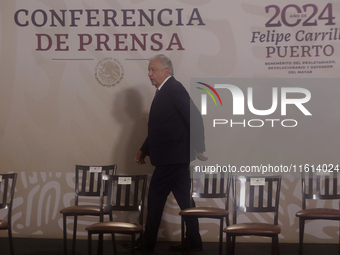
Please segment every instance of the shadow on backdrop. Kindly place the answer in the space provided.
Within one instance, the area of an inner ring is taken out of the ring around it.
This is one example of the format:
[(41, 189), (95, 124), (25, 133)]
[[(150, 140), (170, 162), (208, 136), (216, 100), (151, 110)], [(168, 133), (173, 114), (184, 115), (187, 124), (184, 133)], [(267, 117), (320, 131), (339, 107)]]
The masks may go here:
[(148, 112), (143, 112), (143, 101), (139, 91), (135, 88), (129, 88), (118, 93), (114, 99), (113, 104), (113, 114), (118, 123), (116, 124), (120, 126), (120, 130), (117, 135), (118, 141), (113, 149), (113, 154), (114, 162), (118, 164), (117, 173), (119, 174), (124, 173), (133, 174), (152, 173), (153, 168), (148, 160), (146, 165), (136, 165), (134, 161), (135, 155), (143, 143), (147, 135)]

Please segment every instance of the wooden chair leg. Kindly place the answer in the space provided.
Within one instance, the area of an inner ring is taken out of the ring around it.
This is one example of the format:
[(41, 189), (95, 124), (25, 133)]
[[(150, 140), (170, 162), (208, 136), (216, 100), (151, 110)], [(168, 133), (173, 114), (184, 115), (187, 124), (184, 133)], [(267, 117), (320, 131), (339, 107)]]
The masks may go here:
[(14, 255), (14, 248), (13, 244), (12, 233), (11, 226), (9, 226), (8, 231), (9, 242), (10, 250), (10, 254), (13, 255)]
[(115, 240), (115, 233), (111, 233), (112, 240), (113, 250), (114, 251), (114, 255), (117, 255), (117, 252)]
[(232, 248), (231, 246), (232, 250), (231, 254), (233, 255), (235, 252), (236, 237), (237, 236), (232, 236), (232, 246), (231, 244)]
[(279, 242), (279, 238), (277, 234), (276, 239), (276, 249), (277, 247), (276, 254), (279, 255), (280, 255), (280, 249), (279, 245), (280, 247)]
[[(186, 228), (185, 234), (186, 236), (184, 238), (185, 246), (186, 250), (186, 254), (189, 255), (190, 251), (190, 234), (188, 230), (188, 225)], [(184, 218), (184, 225), (186, 225), (185, 221), (189, 222), (187, 221), (189, 221), (187, 217), (185, 220)]]
[(301, 216), (299, 219), (299, 255), (303, 255), (303, 245), (304, 231), (305, 221)]
[(274, 235), (272, 238), (272, 255), (280, 255), (279, 245), (278, 236), (279, 235)]
[(67, 228), (66, 224), (67, 226), (66, 221), (66, 216), (64, 213), (63, 218), (63, 241), (64, 255), (67, 255), (67, 233), (66, 226)]
[(227, 243), (226, 252), (227, 255), (232, 255), (233, 253), (232, 241), (232, 237), (231, 235), (227, 233), (226, 236)]
[(91, 235), (90, 231), (88, 231), (88, 255), (91, 255), (92, 253), (92, 233)]
[(75, 255), (76, 237), (77, 227), (77, 216), (74, 216), (74, 221), (73, 225), (74, 224), (73, 229), (73, 233), (72, 248), (72, 255)]
[(230, 248), (231, 242), (230, 237), (227, 233), (226, 236), (226, 255), (232, 254), (230, 252)]
[(135, 233), (133, 233), (132, 236), (132, 245), (131, 254), (134, 255), (135, 255)]
[(220, 221), (220, 229), (219, 244), (219, 255), (222, 255), (223, 246), (222, 248), (223, 240), (223, 218), (221, 218)]
[(184, 216), (181, 216), (181, 237), (182, 251), (182, 255), (186, 254), (185, 253), (185, 243), (184, 230), (185, 232), (184, 225)]
[(102, 255), (103, 253), (103, 233), (99, 233), (98, 244), (97, 251), (98, 255)]
[(142, 254), (145, 254), (145, 246), (144, 242), (143, 229), (140, 233), (140, 240), (141, 244)]

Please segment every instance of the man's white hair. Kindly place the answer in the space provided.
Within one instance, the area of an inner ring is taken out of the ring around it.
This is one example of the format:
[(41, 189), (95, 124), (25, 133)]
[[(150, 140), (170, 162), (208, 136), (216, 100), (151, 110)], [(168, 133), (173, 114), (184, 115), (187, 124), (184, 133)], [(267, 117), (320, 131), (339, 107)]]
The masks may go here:
[(150, 58), (149, 57), (149, 61), (160, 60), (161, 65), (166, 68), (169, 68), (170, 72), (170, 75), (173, 76), (174, 74), (174, 72), (172, 62), (170, 58), (162, 54), (159, 54), (154, 56)]

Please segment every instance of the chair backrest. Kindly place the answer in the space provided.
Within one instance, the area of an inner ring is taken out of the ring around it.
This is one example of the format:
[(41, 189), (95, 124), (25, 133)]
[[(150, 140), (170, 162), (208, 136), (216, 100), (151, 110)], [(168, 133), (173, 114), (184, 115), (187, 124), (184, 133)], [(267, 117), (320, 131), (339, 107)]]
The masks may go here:
[(302, 209), (306, 209), (306, 200), (308, 199), (317, 200), (315, 199), (328, 200), (333, 200), (340, 199), (340, 186), (339, 179), (340, 171), (333, 170), (327, 169), (323, 169), (317, 170), (313, 168), (307, 168), (301, 173), (302, 195)]
[(11, 220), (12, 208), (15, 190), (16, 181), (17, 177), (17, 173), (11, 173), (9, 174), (0, 174), (0, 209), (4, 209), (8, 210), (7, 219), (8, 217), (8, 225), (11, 226)]
[(229, 198), (230, 176), (229, 172), (224, 172), (222, 171), (218, 172), (204, 171), (206, 172), (200, 171), (194, 167), (191, 168), (191, 176), (192, 184), (191, 189), (192, 198), (222, 198), (226, 199), (225, 207), (228, 208)]
[(233, 224), (237, 224), (237, 216), (238, 212), (268, 213), (274, 213), (274, 224), (277, 225), (278, 223), (278, 213), (280, 193), (281, 183), (281, 176), (232, 176), (233, 202)]
[[(76, 197), (75, 201), (75, 205), (78, 205), (78, 197), (81, 196), (94, 197), (94, 196), (98, 197), (102, 194), (100, 193), (101, 181), (101, 174), (114, 175), (116, 174), (117, 165), (98, 166), (94, 166), (76, 165), (75, 174), (75, 193)], [(106, 196), (106, 189), (105, 194)]]
[[(139, 223), (142, 224), (143, 223), (144, 209), (144, 205), (147, 183), (148, 175), (102, 175), (101, 196), (101, 215), (100, 221), (104, 221), (103, 220), (104, 211), (140, 211), (139, 219)], [(107, 190), (107, 195), (105, 198), (105, 190)]]

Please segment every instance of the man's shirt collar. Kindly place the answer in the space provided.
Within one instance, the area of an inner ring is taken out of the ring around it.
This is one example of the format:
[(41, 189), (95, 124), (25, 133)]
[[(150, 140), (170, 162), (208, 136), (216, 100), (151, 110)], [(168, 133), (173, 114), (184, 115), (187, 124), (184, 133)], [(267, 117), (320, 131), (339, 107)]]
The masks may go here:
[(163, 82), (157, 89), (160, 90), (165, 83), (171, 76), (168, 76)]

